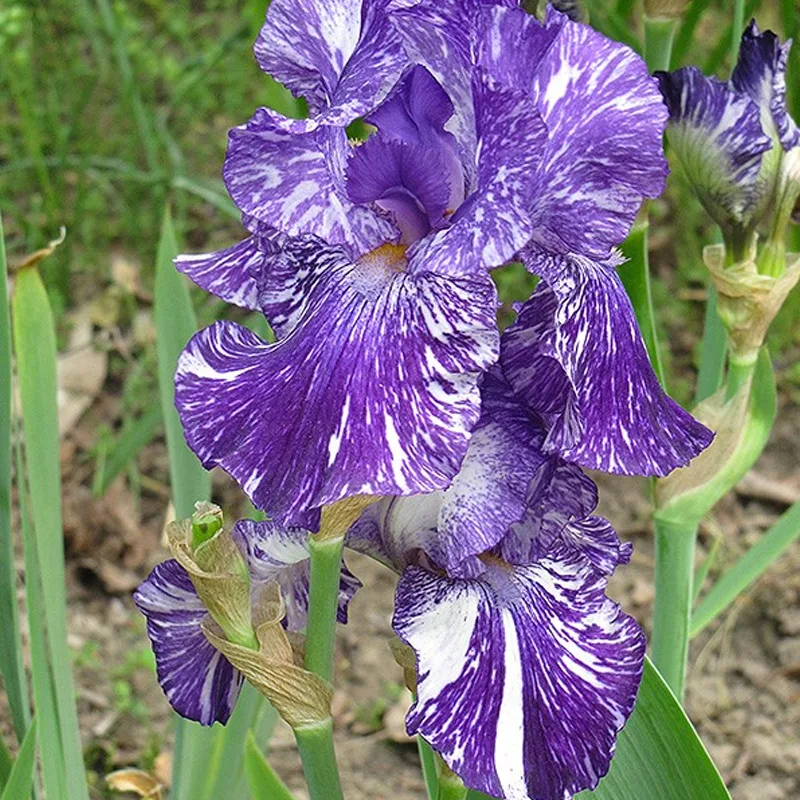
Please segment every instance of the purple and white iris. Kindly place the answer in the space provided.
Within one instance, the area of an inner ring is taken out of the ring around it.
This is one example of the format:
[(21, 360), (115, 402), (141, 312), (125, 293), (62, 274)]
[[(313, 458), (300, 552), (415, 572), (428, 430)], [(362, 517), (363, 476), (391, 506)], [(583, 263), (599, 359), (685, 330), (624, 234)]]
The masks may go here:
[[(479, 378), (499, 357), (495, 290), (487, 271), (517, 257), (543, 278), (539, 289), (521, 311), (508, 379), (547, 423), (546, 449), (584, 466), (623, 473), (662, 475), (687, 462), (709, 442), (709, 433), (662, 393), (650, 367), (627, 296), (616, 274), (615, 245), (625, 236), (644, 197), (660, 194), (667, 169), (660, 144), (667, 115), (655, 84), (634, 52), (551, 10), (544, 25), (509, 3), (401, 2), (338, 0), (321, 9), (309, 0), (275, 0), (256, 47), (259, 61), (310, 102), (311, 118), (291, 121), (263, 108), (232, 134), (223, 175), (251, 236), (224, 252), (179, 258), (178, 267), (201, 285), (231, 302), (265, 312), (279, 340), (269, 345), (233, 321), (218, 322), (194, 337), (181, 357), (176, 378), (176, 399), (188, 443), (207, 467), (220, 465), (240, 483), (256, 505), (306, 525), (309, 511), (355, 494), (406, 495), (445, 489), (458, 471), (480, 413)], [(378, 130), (362, 144), (349, 143), (344, 126), (358, 113)]]
[(785, 75), (791, 40), (782, 44), (772, 31), (761, 32), (752, 20), (742, 37), (738, 61), (729, 81), (706, 77), (697, 67), (686, 67), (671, 73), (656, 73), (670, 114), (669, 139), (688, 177), (706, 208), (736, 245), (743, 247), (769, 208), (778, 181), (784, 154), (800, 144), (800, 132), (787, 110)]
[[(134, 594), (134, 602), (146, 618), (148, 634), (154, 651), (159, 682), (171, 706), (181, 715), (205, 725), (227, 722), (238, 698), (243, 677), (208, 640), (203, 631), (203, 623), (210, 618), (185, 569), (173, 558), (156, 566)], [(307, 621), (309, 568), (308, 531), (295, 528), (286, 528), (276, 523), (241, 520), (235, 525), (231, 535), (244, 556), (249, 568), (253, 600), (256, 604), (263, 589), (274, 581), (280, 587), (286, 613), (282, 624), (290, 631), (303, 630)], [(343, 566), (340, 585), (338, 621), (346, 623), (348, 605), (361, 583)]]
[[(667, 115), (656, 84), (633, 51), (550, 9), (542, 24), (507, 0), (273, 0), (255, 50), (260, 65), (309, 102), (310, 118), (293, 121), (264, 108), (231, 134), (223, 176), (250, 236), (223, 252), (178, 258), (178, 269), (230, 303), (264, 312), (278, 339), (271, 345), (233, 322), (217, 322), (191, 339), (176, 373), (176, 401), (188, 443), (206, 467), (221, 466), (239, 482), (257, 506), (290, 523), (313, 527), (321, 507), (353, 495), (385, 495), (349, 531), (348, 544), (400, 571), (394, 629), (417, 654), (418, 697), (407, 721), (469, 785), (509, 799), (561, 800), (595, 784), (608, 768), (617, 734), (631, 711), (642, 671), (644, 641), (638, 626), (604, 595), (608, 576), (630, 556), (607, 521), (593, 515), (597, 490), (579, 466), (626, 474), (664, 475), (699, 454), (712, 435), (663, 393), (653, 373), (628, 299), (618, 277), (616, 245), (625, 237), (644, 198), (661, 194), (667, 170), (661, 143)], [(237, 678), (200, 645), (202, 609), (174, 564), (157, 569), (136, 597), (148, 620), (162, 680), (174, 707), (207, 723), (228, 716)], [(276, 578), (297, 607), (293, 625), (302, 623), (307, 583), (302, 542), (279, 527), (243, 529), (254, 584)], [(502, 339), (496, 323), (497, 297), (488, 271), (518, 258), (541, 280)], [(345, 128), (358, 117), (376, 129), (364, 143), (350, 143)], [(183, 642), (196, 649), (182, 673)]]
[(593, 788), (608, 769), (617, 734), (631, 712), (642, 673), (645, 641), (639, 626), (604, 594), (609, 574), (630, 558), (630, 546), (621, 544), (607, 520), (591, 515), (598, 499), (595, 485), (579, 468), (541, 450), (545, 434), (511, 392), (500, 371), (493, 371), (483, 384), (484, 412), (459, 474), (446, 491), (408, 498), (388, 498), (365, 512), (348, 534), (347, 545), (380, 560), (400, 573), (393, 626), (399, 637), (416, 652), (417, 700), (406, 718), (409, 733), (422, 735), (468, 786), (508, 800), (563, 800), (584, 789)]

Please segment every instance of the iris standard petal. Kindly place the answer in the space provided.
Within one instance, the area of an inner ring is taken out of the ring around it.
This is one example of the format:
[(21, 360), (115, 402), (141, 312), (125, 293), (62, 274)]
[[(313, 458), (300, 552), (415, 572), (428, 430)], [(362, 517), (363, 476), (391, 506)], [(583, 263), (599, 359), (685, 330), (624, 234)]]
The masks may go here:
[(713, 434), (664, 393), (653, 373), (629, 299), (614, 269), (619, 260), (602, 263), (575, 256), (564, 259), (528, 250), (523, 258), (544, 280), (523, 307), (517, 320), (504, 334), (501, 344), (501, 365), (514, 391), (544, 419), (548, 432), (544, 450), (560, 454), (564, 459), (589, 468), (630, 475), (663, 475), (686, 464), (710, 443)]
[(636, 622), (605, 596), (606, 580), (578, 550), (563, 545), (536, 564), (517, 567), (489, 563), (481, 577), (469, 581), (449, 579), (417, 567), (409, 567), (399, 581), (393, 626), (398, 636), (417, 652), (417, 700), (406, 719), (408, 733), (422, 735), (469, 787), (509, 800), (565, 800), (581, 790), (593, 788), (608, 770), (617, 735), (632, 710), (643, 667), (645, 639)]
[(297, 96), (306, 97), (312, 116), (307, 120), (281, 120), (280, 125), (297, 132), (312, 129), (321, 124), (345, 126), (374, 108), (393, 86), (408, 62), (398, 34), (390, 20), (387, 0), (327, 0), (323, 3), (306, 0), (273, 0), (268, 11), (266, 21), (255, 44), (256, 59), (263, 70), (282, 82)]
[[(308, 611), (308, 597), (310, 577), (309, 532), (302, 528), (285, 526), (274, 520), (263, 521), (239, 520), (234, 527), (231, 535), (246, 555), (254, 591), (258, 591), (260, 585), (275, 581), (280, 587), (286, 610), (284, 623), (288, 630), (299, 631), (306, 627)], [(340, 584), (337, 618), (340, 623), (346, 624), (349, 602), (361, 586), (360, 581), (343, 565)]]
[(207, 639), (200, 625), (207, 616), (207, 611), (198, 597), (188, 575), (178, 562), (171, 559), (156, 566), (132, 596), (137, 607), (146, 617), (148, 631), (155, 657), (158, 680), (170, 704), (180, 715), (208, 726), (218, 721), (224, 724), (229, 718), (238, 697), (243, 680), (242, 676)]
[[(402, 264), (401, 248), (383, 248), (352, 264), (336, 257), (318, 279), (311, 282), (294, 328), (275, 345), (267, 345), (245, 328), (230, 322), (219, 322), (195, 335), (180, 358), (176, 378), (176, 402), (189, 444), (207, 468), (218, 465), (229, 471), (256, 504), (282, 515), (291, 515), (356, 494), (408, 494), (432, 491), (447, 485), (458, 470), (479, 413), (478, 376), (496, 360), (499, 340), (494, 317), (496, 294), (487, 274), (458, 280), (433, 274), (396, 271)], [(320, 244), (318, 256), (325, 259), (330, 253)]]
[(493, 9), (491, 22), (482, 26), (484, 40), (477, 45), (479, 61), (497, 79), (531, 96), (548, 130), (547, 142), (540, 152), (540, 184), (531, 209), (536, 240), (552, 250), (599, 257), (625, 238), (644, 197), (657, 197), (663, 191), (668, 168), (661, 143), (668, 113), (643, 60), (628, 47), (610, 39), (550, 8), (543, 26), (519, 9)]

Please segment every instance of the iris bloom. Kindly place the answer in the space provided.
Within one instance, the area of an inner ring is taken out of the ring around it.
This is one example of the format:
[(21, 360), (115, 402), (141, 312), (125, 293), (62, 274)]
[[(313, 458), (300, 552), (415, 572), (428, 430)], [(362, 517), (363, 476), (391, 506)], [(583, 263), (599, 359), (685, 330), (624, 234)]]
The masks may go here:
[(743, 34), (738, 61), (729, 81), (706, 77), (695, 67), (685, 67), (674, 72), (657, 74), (670, 114), (669, 139), (689, 179), (705, 206), (738, 250), (744, 249), (756, 227), (770, 210), (785, 166), (789, 163), (785, 154), (800, 144), (800, 131), (787, 111), (785, 75), (791, 41), (781, 44), (776, 35), (769, 31), (761, 33), (753, 20)]
[(368, 509), (347, 535), (347, 545), (374, 557), (400, 573), (393, 622), (394, 631), (416, 653), (417, 697), (406, 719), (408, 733), (422, 735), (469, 787), (509, 800), (565, 800), (581, 790), (594, 787), (608, 769), (618, 732), (631, 712), (642, 673), (645, 641), (639, 626), (605, 595), (606, 581), (617, 565), (629, 561), (631, 546), (621, 544), (607, 521), (592, 514), (597, 501), (596, 486), (579, 468), (541, 450), (546, 434), (513, 394), (497, 368), (483, 382), (484, 410), (460, 472), (447, 491), (407, 498), (389, 498)]
[[(170, 559), (156, 566), (134, 594), (134, 601), (147, 620), (147, 628), (155, 656), (158, 680), (171, 706), (181, 715), (205, 725), (227, 721), (234, 708), (243, 680), (242, 676), (206, 638), (202, 627), (211, 620), (186, 571), (176, 560)], [(237, 522), (231, 534), (249, 566), (253, 603), (257, 605), (261, 592), (271, 583), (278, 583), (286, 612), (283, 623), (289, 631), (301, 631), (307, 622), (309, 573), (308, 532), (302, 529), (286, 528), (274, 522), (258, 522), (244, 520)], [(339, 596), (338, 621), (346, 624), (348, 603), (362, 584), (343, 566)]]
[[(545, 423), (544, 450), (585, 466), (628, 474), (664, 474), (686, 463), (708, 443), (711, 434), (662, 393), (650, 367), (629, 301), (615, 272), (619, 259), (612, 249), (625, 236), (643, 199), (661, 193), (667, 168), (660, 145), (667, 112), (644, 64), (632, 51), (551, 9), (543, 25), (509, 2), (388, 0), (274, 0), (255, 49), (260, 64), (309, 102), (309, 120), (290, 120), (264, 108), (232, 132), (223, 176), (251, 235), (233, 248), (209, 255), (180, 257), (178, 267), (202, 286), (234, 304), (264, 312), (278, 339), (270, 345), (233, 321), (218, 322), (195, 336), (179, 360), (175, 396), (188, 443), (207, 467), (220, 465), (240, 483), (256, 505), (298, 523), (313, 525), (315, 509), (353, 494), (408, 495), (444, 489), (457, 474), (480, 414), (479, 377), (499, 359), (495, 291), (488, 272), (518, 255), (543, 281), (521, 314), (507, 345), (508, 381)], [(344, 126), (360, 115), (377, 130), (362, 144), (349, 143)]]

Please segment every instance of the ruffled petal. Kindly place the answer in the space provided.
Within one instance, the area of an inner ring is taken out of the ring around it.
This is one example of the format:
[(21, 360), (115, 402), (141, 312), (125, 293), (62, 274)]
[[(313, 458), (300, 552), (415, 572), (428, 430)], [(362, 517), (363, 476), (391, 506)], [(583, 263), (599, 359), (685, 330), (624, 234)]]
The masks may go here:
[(223, 174), (228, 191), (242, 212), (289, 235), (314, 234), (333, 244), (349, 245), (356, 256), (386, 242), (396, 240), (397, 232), (389, 222), (368, 208), (354, 205), (347, 197), (345, 185), (345, 169), (350, 147), (344, 129), (326, 126), (310, 132), (298, 134), (283, 129), (275, 112), (261, 107), (246, 124), (231, 130)]
[[(309, 532), (303, 528), (286, 527), (275, 521), (239, 520), (234, 527), (232, 535), (246, 555), (255, 592), (264, 584), (275, 581), (280, 587), (286, 610), (284, 622), (288, 630), (297, 631), (304, 629), (307, 623), (310, 574), (309, 549), (308, 544)], [(361, 586), (360, 581), (343, 565), (340, 586), (337, 620), (346, 625), (349, 602)]]
[(312, 115), (310, 120), (285, 121), (295, 131), (312, 129), (320, 123), (345, 125), (374, 108), (393, 86), (407, 62), (398, 33), (390, 22), (386, 0), (332, 0), (322, 3), (305, 0), (273, 0), (255, 46), (256, 59), (263, 70), (282, 82), (296, 95), (307, 98)]
[(148, 632), (155, 656), (158, 680), (171, 706), (182, 716), (208, 726), (217, 721), (225, 724), (230, 717), (241, 688), (243, 677), (205, 637), (201, 625), (207, 614), (186, 572), (176, 561), (171, 559), (156, 566), (148, 577), (135, 592), (133, 598), (137, 608), (146, 616)]
[(625, 238), (644, 197), (657, 197), (663, 191), (668, 168), (663, 152), (662, 139), (667, 116), (659, 92), (642, 59), (628, 47), (614, 41), (550, 8), (544, 27), (520, 9), (493, 9), (491, 24), (482, 25), (483, 42), (478, 44), (479, 61), (498, 79), (531, 96), (550, 133), (540, 154), (539, 190), (531, 208), (536, 239), (551, 250), (599, 257)]
[(800, 144), (800, 131), (788, 112), (786, 98), (786, 72), (791, 40), (781, 45), (779, 38), (771, 31), (761, 32), (753, 19), (742, 36), (738, 60), (731, 76), (731, 85), (737, 91), (753, 99), (760, 110), (762, 123), (765, 131), (775, 131), (783, 149), (787, 151)]
[(629, 300), (611, 261), (601, 263), (575, 256), (565, 260), (529, 250), (523, 256), (529, 267), (544, 278), (531, 298), (523, 306), (517, 322), (505, 331), (501, 345), (501, 364), (514, 391), (543, 418), (549, 431), (544, 447), (567, 460), (592, 469), (631, 475), (665, 475), (677, 467), (685, 465), (710, 443), (712, 434), (663, 392), (653, 372)]
[(767, 187), (764, 182), (758, 180), (763, 154), (773, 147), (770, 138), (763, 132), (757, 107), (752, 99), (731, 89), (726, 83), (705, 76), (695, 67), (685, 67), (673, 73), (656, 73), (670, 116), (668, 136), (686, 174), (710, 213), (721, 225), (746, 223), (753, 215)]
[(431, 235), (414, 246), (410, 254), (412, 264), (446, 274), (464, 274), (469, 270), (493, 268), (503, 265), (530, 239), (531, 221), (528, 212), (538, 184), (537, 170), (547, 131), (532, 102), (519, 92), (501, 87), (484, 73), (478, 72), (474, 84), (478, 150), (476, 188), (456, 212), (449, 227)]
[(582, 790), (593, 788), (608, 770), (617, 734), (632, 711), (643, 668), (645, 639), (636, 622), (605, 596), (606, 579), (576, 550), (563, 546), (535, 565), (512, 567), (493, 563), (475, 580), (452, 580), (416, 567), (408, 567), (398, 585), (393, 626), (398, 636), (417, 652), (418, 697), (406, 720), (408, 733), (422, 735), (469, 787), (509, 800), (563, 800)]
[[(432, 491), (447, 485), (458, 469), (479, 414), (478, 376), (497, 358), (498, 337), (494, 315), (496, 294), (488, 276), (456, 280), (429, 273), (397, 272), (397, 248), (382, 249), (352, 264), (337, 258), (310, 287), (295, 327), (275, 345), (267, 345), (244, 327), (220, 321), (195, 336), (181, 356), (176, 375), (176, 401), (188, 443), (207, 468), (219, 464), (239, 482), (256, 505), (287, 516), (355, 494), (410, 494)], [(320, 244), (318, 258), (327, 259), (331, 253)]]

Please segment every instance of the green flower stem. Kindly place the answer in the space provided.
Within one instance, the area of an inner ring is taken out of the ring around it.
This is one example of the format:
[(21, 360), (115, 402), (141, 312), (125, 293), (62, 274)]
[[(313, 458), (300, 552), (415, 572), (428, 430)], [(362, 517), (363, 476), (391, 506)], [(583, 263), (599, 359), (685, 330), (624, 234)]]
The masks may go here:
[(737, 61), (741, 38), (744, 27), (745, 11), (745, 0), (734, 0), (734, 10), (732, 26), (731, 57), (731, 66), (733, 66)]
[(429, 800), (437, 800), (439, 788), (438, 787), (438, 778), (436, 766), (436, 757), (434, 752), (430, 746), (421, 736), (417, 736), (417, 743), (423, 776), (426, 785), (427, 793)]
[(330, 682), (333, 677), (334, 645), (344, 536), (339, 536), (322, 539), (311, 536), (309, 541), (310, 557), (310, 575), (309, 608), (306, 643), (305, 668)]
[(745, 362), (738, 361), (731, 357), (729, 363), (726, 387), (726, 398), (729, 400), (735, 396), (741, 387), (745, 385), (752, 377), (756, 368), (757, 360)]
[(654, 72), (659, 70), (668, 71), (670, 67), (673, 42), (678, 25), (678, 19), (658, 18), (652, 18), (645, 16), (644, 22), (645, 40), (645, 59), (650, 71)]
[[(330, 682), (333, 676), (335, 632), (344, 539), (343, 535), (321, 539), (311, 536), (309, 541), (310, 568), (309, 607), (306, 641), (305, 668)], [(342, 791), (333, 742), (333, 721), (329, 718), (322, 724), (294, 729), (295, 735), (311, 800), (342, 800)]]
[(333, 743), (333, 720), (330, 718), (319, 725), (301, 727), (294, 730), (306, 782), (311, 800), (343, 800), (343, 796)]
[(655, 515), (655, 593), (653, 627), (651, 642), (652, 660), (678, 699), (682, 701), (688, 657), (689, 629), (693, 596), (694, 555), (698, 524), (693, 521), (674, 522), (661, 519)]

